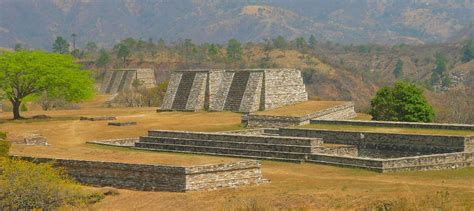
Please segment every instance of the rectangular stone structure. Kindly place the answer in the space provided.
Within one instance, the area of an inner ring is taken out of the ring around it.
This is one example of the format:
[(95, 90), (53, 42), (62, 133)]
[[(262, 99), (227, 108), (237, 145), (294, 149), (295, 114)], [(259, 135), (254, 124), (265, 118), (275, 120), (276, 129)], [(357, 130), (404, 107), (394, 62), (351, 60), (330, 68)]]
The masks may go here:
[(143, 69), (133, 68), (131, 69), (114, 69), (106, 72), (101, 86), (99, 92), (105, 94), (113, 94), (128, 90), (132, 88), (134, 81), (138, 81), (140, 83), (137, 85), (147, 88), (151, 88), (156, 86), (156, 78), (153, 69)]
[[(308, 98), (300, 71), (295, 69), (254, 69), (232, 70), (179, 70), (172, 73), (170, 82), (162, 105), (160, 110), (165, 111), (177, 110), (186, 111), (208, 110), (211, 111), (229, 111), (247, 113), (263, 110), (271, 109), (307, 101)], [(188, 75), (195, 75), (194, 80), (186, 79)]]

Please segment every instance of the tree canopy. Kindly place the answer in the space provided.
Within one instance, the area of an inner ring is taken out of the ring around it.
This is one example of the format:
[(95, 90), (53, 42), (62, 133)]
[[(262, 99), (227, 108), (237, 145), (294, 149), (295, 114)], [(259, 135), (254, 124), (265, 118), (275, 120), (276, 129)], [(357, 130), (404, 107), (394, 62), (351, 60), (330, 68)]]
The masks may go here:
[(435, 116), (432, 108), (423, 95), (423, 91), (414, 84), (406, 82), (397, 81), (393, 87), (384, 87), (377, 91), (376, 96), (371, 101), (371, 107), (369, 113), (373, 118), (374, 120), (395, 121), (422, 122), (432, 122)]
[(32, 96), (39, 96), (45, 92), (52, 97), (60, 97), (68, 101), (76, 102), (93, 96), (94, 92), (93, 85), (93, 81), (89, 71), (81, 70), (78, 64), (74, 63), (73, 56), (45, 52), (41, 51), (21, 51), (17, 52), (6, 52), (0, 56), (0, 89), (13, 106), (13, 111), (14, 119), (21, 119), (19, 108), (25, 97)]
[(61, 54), (65, 54), (69, 53), (69, 44), (63, 37), (59, 36), (58, 36), (53, 44), (53, 52)]
[(234, 39), (232, 39), (228, 41), (227, 48), (227, 56), (228, 62), (232, 62), (239, 61), (242, 59), (242, 49), (241, 44), (238, 40)]

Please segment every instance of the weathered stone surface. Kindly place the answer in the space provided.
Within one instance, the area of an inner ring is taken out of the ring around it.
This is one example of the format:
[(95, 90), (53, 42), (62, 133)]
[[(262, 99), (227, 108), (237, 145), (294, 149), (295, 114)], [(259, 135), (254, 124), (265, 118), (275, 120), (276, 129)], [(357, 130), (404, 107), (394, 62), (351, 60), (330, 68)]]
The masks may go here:
[(36, 145), (45, 146), (49, 145), (48, 143), (48, 139), (45, 137), (39, 134), (29, 134), (25, 135), (21, 138), (18, 137), (18, 138), (12, 141), (13, 144), (17, 144), (32, 145)]
[(114, 146), (129, 147), (133, 147), (135, 143), (139, 141), (139, 140), (138, 136), (137, 138), (128, 138), (116, 139), (98, 140), (89, 141), (86, 143), (95, 144), (103, 145)]
[[(227, 110), (246, 113), (256, 111), (260, 109), (269, 109), (302, 102), (307, 100), (307, 95), (300, 71), (293, 69), (249, 69), (247, 70), (185, 70), (173, 72), (170, 83), (161, 110), (187, 110), (191, 111), (202, 110), (220, 111)], [(192, 83), (190, 94), (185, 96), (175, 94), (180, 91), (180, 87), (187, 87), (191, 85), (184, 85), (192, 82), (182, 80), (182, 75), (196, 72), (197, 76)], [(184, 108), (169, 102), (183, 97), (187, 97), (188, 106)]]
[(307, 161), (323, 164), (327, 164), (339, 166), (353, 167), (362, 168), (379, 172), (392, 172), (405, 171), (428, 170), (453, 169), (456, 168), (470, 167), (474, 166), (474, 152), (459, 152), (455, 153), (451, 153), (428, 155), (408, 157), (385, 159), (364, 158), (358, 157), (353, 157), (319, 154), (314, 154), (309, 156)]
[(134, 80), (140, 81), (140, 85), (146, 88), (153, 88), (156, 84), (156, 80), (155, 75), (153, 69), (115, 69), (106, 72), (100, 89), (100, 93), (113, 94), (123, 91), (128, 90), (133, 87), (132, 86)]
[(318, 129), (307, 129), (285, 128), (279, 128), (279, 134), (283, 136), (304, 137), (322, 138), (325, 143), (357, 145), (360, 148), (370, 148), (382, 150), (408, 151), (412, 152), (431, 153), (467, 152), (474, 151), (473, 145), (474, 139), (471, 137), (459, 136), (437, 135), (404, 134), (367, 132), (345, 131), (326, 130)]
[(454, 124), (432, 123), (406, 122), (379, 121), (372, 121), (350, 120), (332, 120), (314, 119), (309, 123), (314, 124), (326, 124), (349, 125), (361, 126), (386, 127), (412, 128), (436, 129), (457, 130), (474, 130), (474, 125), (466, 124)]
[(64, 167), (67, 173), (80, 182), (86, 184), (98, 186), (106, 186), (147, 191), (170, 191), (177, 192), (206, 190), (255, 184), (258, 184), (269, 181), (263, 178), (260, 169), (260, 162), (253, 160), (230, 163), (207, 165), (186, 167), (140, 164), (118, 163), (114, 162), (94, 161), (43, 158), (26, 157), (18, 157), (29, 161), (40, 163), (47, 162), (53, 162), (55, 166)]
[(85, 121), (103, 121), (116, 120), (116, 117), (110, 116), (99, 116), (95, 117), (80, 117), (80, 120)]
[(354, 108), (354, 104), (351, 102), (347, 102), (347, 103), (330, 108), (319, 111), (306, 115), (298, 117), (286, 116), (275, 116), (255, 114), (246, 114), (242, 115), (242, 123), (246, 126), (250, 128), (272, 128), (292, 126), (309, 124), (311, 119), (321, 119), (338, 120), (349, 119), (355, 117), (356, 115)]
[(129, 121), (127, 122), (109, 122), (108, 125), (113, 126), (127, 126), (136, 125), (137, 123), (138, 122)]

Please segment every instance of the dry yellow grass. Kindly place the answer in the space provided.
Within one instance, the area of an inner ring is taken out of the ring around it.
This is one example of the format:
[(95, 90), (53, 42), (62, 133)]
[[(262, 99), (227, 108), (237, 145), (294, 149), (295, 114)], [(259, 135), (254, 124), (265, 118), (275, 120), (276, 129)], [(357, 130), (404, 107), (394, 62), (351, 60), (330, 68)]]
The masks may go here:
[(339, 105), (346, 103), (347, 102), (341, 101), (308, 101), (301, 103), (297, 104), (278, 108), (265, 111), (260, 111), (255, 113), (255, 114), (260, 115), (265, 115), (286, 116), (293, 116), (297, 117), (302, 116), (320, 111), (326, 109)]
[(312, 164), (298, 164), (264, 161), (262, 167), (264, 177), (270, 179), (271, 183), (255, 186), (243, 187), (236, 189), (226, 189), (202, 192), (175, 193), (159, 192), (145, 192), (126, 190), (119, 190), (119, 196), (107, 197), (104, 201), (92, 207), (96, 209), (147, 210), (228, 210), (234, 207), (239, 207), (250, 201), (255, 200), (274, 210), (281, 209), (285, 210), (303, 208), (310, 210), (331, 208), (346, 209), (362, 208), (378, 201), (384, 201), (395, 200), (405, 196), (409, 200), (413, 201), (421, 207), (426, 206), (432, 206), (437, 207), (441, 200), (428, 204), (423, 200), (427, 197), (436, 197), (437, 191), (447, 191), (449, 195), (448, 203), (453, 207), (461, 207), (468, 211), (474, 208), (474, 168), (467, 169), (424, 172), (392, 173), (381, 174), (363, 170)]
[[(243, 205), (250, 201), (256, 201), (268, 207), (276, 209), (295, 209), (299, 208), (316, 209), (336, 208), (343, 209), (347, 208), (351, 209), (365, 207), (376, 202), (394, 200), (404, 197), (417, 204), (439, 207), (444, 200), (449, 206), (462, 207), (471, 211), (474, 207), (474, 168), (454, 170), (381, 174), (363, 170), (311, 164), (299, 164), (263, 161), (262, 170), (264, 177), (270, 179), (271, 183), (256, 186), (200, 192), (177, 193), (163, 192), (147, 192), (127, 190), (118, 190), (119, 195), (107, 197), (101, 202), (88, 208), (95, 210), (218, 210), (229, 209)], [(209, 131), (238, 129), (240, 114), (224, 112), (201, 113), (178, 113), (172, 112), (156, 113), (154, 108), (139, 108), (131, 109), (125, 108), (113, 109), (101, 108), (100, 101), (88, 102), (89, 109), (85, 106), (80, 110), (43, 112), (39, 111), (26, 112), (25, 116), (44, 114), (60, 119), (45, 121), (25, 121), (0, 123), (0, 131), (7, 131), (12, 136), (30, 132), (38, 132), (47, 137), (52, 145), (47, 147), (14, 145), (11, 153), (18, 154), (51, 157), (67, 157), (92, 160), (124, 161), (135, 163), (151, 163), (189, 165), (233, 161), (233, 158), (191, 155), (187, 154), (148, 152), (84, 144), (88, 140), (139, 136), (145, 134), (149, 128), (182, 130)], [(107, 126), (105, 122), (85, 122), (73, 119), (83, 115), (91, 116), (100, 115), (118, 116), (119, 121), (138, 121), (138, 126), (118, 127)], [(438, 191), (449, 193), (449, 199), (440, 198), (430, 202), (423, 199), (428, 196), (434, 197)], [(1, 113), (0, 118), (4, 120), (10, 118), (10, 113)]]
[[(104, 147), (96, 145), (86, 144), (87, 141), (120, 138), (138, 137), (146, 134), (149, 129), (185, 130), (198, 131), (220, 131), (240, 129), (240, 114), (228, 112), (214, 112), (210, 113), (202, 112), (193, 113), (189, 112), (167, 112), (157, 113), (155, 108), (103, 108), (98, 101), (102, 101), (107, 98), (99, 96), (94, 100), (81, 105), (84, 109), (60, 111), (32, 111), (23, 113), (24, 118), (42, 114), (50, 116), (52, 120), (25, 120), (15, 121), (7, 120), (12, 117), (10, 113), (0, 113), (0, 120), (5, 121), (0, 126), (0, 131), (6, 131), (10, 140), (20, 138), (25, 134), (38, 133), (48, 138), (49, 146), (35, 146), (13, 145), (11, 154), (22, 155), (28, 155), (44, 157), (72, 158), (77, 159), (114, 161), (123, 162), (190, 165), (199, 164), (218, 163), (236, 160), (231, 158), (220, 157), (200, 156), (188, 154), (159, 153), (135, 150), (128, 150), (112, 147)], [(81, 116), (116, 116), (119, 121), (136, 121), (137, 125), (124, 127), (108, 126), (106, 121), (81, 121), (77, 119)]]

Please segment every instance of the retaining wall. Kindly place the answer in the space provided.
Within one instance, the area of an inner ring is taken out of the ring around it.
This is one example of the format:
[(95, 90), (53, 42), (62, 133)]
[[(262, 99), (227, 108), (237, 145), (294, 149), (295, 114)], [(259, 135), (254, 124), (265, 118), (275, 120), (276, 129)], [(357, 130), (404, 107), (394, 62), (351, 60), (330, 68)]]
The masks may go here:
[(352, 118), (356, 116), (354, 109), (354, 103), (348, 101), (347, 103), (330, 108), (319, 111), (299, 117), (285, 116), (280, 116), (262, 115), (254, 114), (242, 115), (242, 123), (250, 128), (259, 128), (284, 127), (309, 124), (311, 119), (327, 119), (336, 120), (347, 119)]
[(310, 155), (307, 161), (310, 162), (340, 166), (362, 168), (379, 172), (393, 172), (406, 171), (429, 170), (451, 169), (467, 167), (474, 167), (474, 152), (459, 152), (457, 153), (451, 153), (428, 155), (408, 157), (387, 159), (379, 159), (342, 156), (333, 155), (317, 154)]
[(36, 158), (29, 157), (18, 157), (22, 159), (38, 163), (49, 162), (53, 162), (55, 166), (64, 167), (67, 173), (81, 183), (99, 186), (109, 186), (119, 188), (132, 189), (146, 191), (166, 191), (179, 192), (205, 190), (254, 184), (259, 184), (266, 181), (262, 177), (260, 167), (260, 162), (253, 160), (230, 163), (187, 167), (156, 165), (119, 163), (100, 161), (71, 160), (67, 159)]
[(280, 128), (279, 135), (283, 136), (306, 137), (322, 138), (324, 143), (343, 144), (356, 145), (360, 148), (370, 148), (384, 150), (405, 151), (431, 153), (441, 153), (469, 151), (474, 151), (474, 137), (455, 136), (435, 135), (402, 134), (388, 133), (365, 132), (345, 131), (324, 130), (316, 129), (306, 129), (284, 128)]
[(474, 125), (462, 124), (451, 124), (429, 123), (407, 122), (401, 122), (379, 121), (371, 121), (349, 120), (330, 120), (314, 119), (309, 122), (312, 124), (329, 124), (346, 125), (363, 126), (386, 127), (412, 128), (436, 129), (459, 130), (474, 130)]

